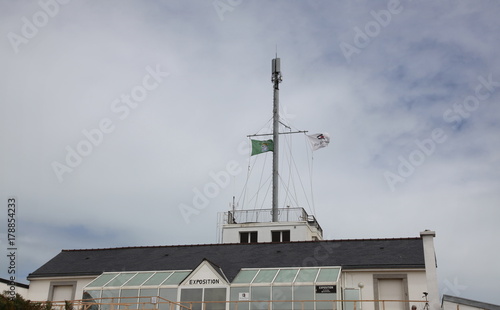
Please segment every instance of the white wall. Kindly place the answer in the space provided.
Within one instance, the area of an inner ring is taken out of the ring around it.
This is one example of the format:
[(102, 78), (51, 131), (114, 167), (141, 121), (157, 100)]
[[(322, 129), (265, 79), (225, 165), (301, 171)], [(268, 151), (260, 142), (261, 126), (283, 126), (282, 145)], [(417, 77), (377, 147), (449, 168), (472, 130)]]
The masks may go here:
[[(24, 298), (26, 299), (28, 296), (28, 289), (27, 289), (23, 287), (15, 286), (15, 293), (19, 294), (20, 295)], [(10, 293), (11, 289), (11, 285), (1, 282), (0, 283), (0, 292), (9, 291)]]
[(271, 231), (280, 230), (290, 230), (290, 241), (312, 241), (315, 237), (322, 241), (322, 236), (317, 231), (315, 227), (311, 227), (307, 222), (268, 222), (264, 223), (254, 223), (232, 224), (227, 224), (223, 225), (222, 234), (222, 243), (240, 243), (240, 239), (239, 232), (246, 232), (257, 231), (258, 242), (271, 242)]
[(82, 298), (83, 292), (83, 288), (92, 281), (96, 278), (95, 276), (93, 277), (60, 277), (36, 279), (32, 279), (30, 282), (30, 287), (28, 293), (28, 299), (35, 301), (47, 301), (52, 297), (49, 294), (51, 285), (60, 283), (69, 282), (76, 282), (74, 299), (78, 300)]
[(414, 304), (417, 305), (417, 309), (422, 309), (424, 299), (422, 299), (423, 292), (427, 290), (425, 270), (421, 269), (410, 269), (406, 270), (396, 269), (387, 269), (385, 270), (343, 270), (340, 281), (344, 289), (348, 288), (360, 289), (361, 299), (371, 301), (362, 303), (362, 310), (374, 310), (375, 308), (373, 300), (376, 300), (375, 292), (374, 275), (382, 275), (386, 276), (395, 275), (406, 275), (408, 287), (408, 300), (412, 300), (417, 302), (409, 302), (410, 306)]

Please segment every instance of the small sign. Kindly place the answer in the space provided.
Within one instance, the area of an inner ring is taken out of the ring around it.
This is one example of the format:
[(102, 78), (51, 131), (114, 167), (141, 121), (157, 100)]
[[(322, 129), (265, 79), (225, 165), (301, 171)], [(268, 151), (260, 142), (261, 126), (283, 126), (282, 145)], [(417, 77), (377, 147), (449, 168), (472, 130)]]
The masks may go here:
[(207, 278), (205, 279), (190, 279), (188, 283), (190, 285), (210, 285), (219, 284), (220, 282), (220, 280), (215, 278)]
[(336, 293), (336, 285), (316, 285), (316, 293)]
[(245, 293), (239, 293), (239, 301), (249, 301), (250, 299), (250, 294), (247, 292), (243, 292)]
[(157, 297), (153, 297), (155, 296), (151, 297), (151, 304), (157, 304)]

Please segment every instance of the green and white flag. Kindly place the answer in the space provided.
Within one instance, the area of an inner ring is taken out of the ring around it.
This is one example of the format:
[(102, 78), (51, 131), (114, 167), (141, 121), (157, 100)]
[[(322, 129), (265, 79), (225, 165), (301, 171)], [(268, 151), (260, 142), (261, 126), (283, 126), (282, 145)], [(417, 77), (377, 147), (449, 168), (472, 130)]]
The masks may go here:
[(252, 146), (252, 151), (251, 156), (274, 150), (274, 145), (273, 140), (269, 139), (271, 140), (260, 141), (262, 140), (251, 140)]

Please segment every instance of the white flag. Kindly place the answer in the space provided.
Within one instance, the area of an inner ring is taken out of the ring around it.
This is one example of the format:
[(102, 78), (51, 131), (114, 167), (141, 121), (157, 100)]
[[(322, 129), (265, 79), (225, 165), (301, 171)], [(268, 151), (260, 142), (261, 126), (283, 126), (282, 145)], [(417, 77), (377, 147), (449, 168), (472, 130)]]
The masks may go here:
[(312, 150), (315, 151), (321, 148), (328, 146), (330, 139), (328, 133), (317, 133), (319, 134), (307, 135), (311, 144)]

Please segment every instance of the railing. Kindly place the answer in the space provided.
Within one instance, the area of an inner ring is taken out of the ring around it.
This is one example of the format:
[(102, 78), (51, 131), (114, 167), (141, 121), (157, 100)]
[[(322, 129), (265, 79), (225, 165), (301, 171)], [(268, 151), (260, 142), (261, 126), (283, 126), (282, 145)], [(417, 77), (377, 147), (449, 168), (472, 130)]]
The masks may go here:
[[(70, 302), (73, 310), (107, 310), (130, 309), (155, 309), (178, 310), (268, 310), (371, 310), (375, 309), (384, 310), (410, 310), (412, 305), (418, 305), (416, 309), (423, 310), (425, 301), (419, 300), (270, 300), (248, 301), (227, 301), (183, 302), (173, 302), (158, 296), (146, 297), (141, 296), (140, 299), (147, 299), (150, 301), (137, 301), (139, 297), (130, 297), (98, 298), (91, 300), (75, 300)], [(42, 302), (42, 304), (50, 304), (54, 310), (66, 310), (67, 306), (65, 301), (56, 301), (52, 302)]]
[[(254, 209), (252, 210), (239, 210), (224, 212), (224, 224), (258, 223), (272, 222), (272, 209)], [(286, 222), (303, 221), (314, 227), (322, 234), (323, 232), (321, 227), (314, 216), (315, 215), (310, 215), (302, 208), (292, 208), (289, 207), (285, 208), (278, 208), (278, 222)]]
[[(68, 304), (71, 304), (70, 309), (77, 310), (104, 310), (133, 309), (154, 309), (177, 310), (191, 310), (193, 309), (180, 303), (171, 301), (158, 296), (141, 296), (139, 297), (112, 297), (88, 299), (67, 301), (54, 301), (38, 302), (44, 305), (49, 305), (52, 307), (46, 309), (60, 310), (64, 310), (68, 309)], [(148, 300), (146, 301), (138, 301), (141, 300)]]
[[(333, 300), (269, 300), (247, 301), (238, 301), (182, 302), (193, 310), (281, 310), (367, 310), (371, 310), (375, 309), (384, 310), (410, 310), (412, 305), (422, 304), (416, 308), (420, 310), (424, 309), (425, 301), (419, 300)], [(209, 305), (219, 305), (222, 307), (207, 306)]]

